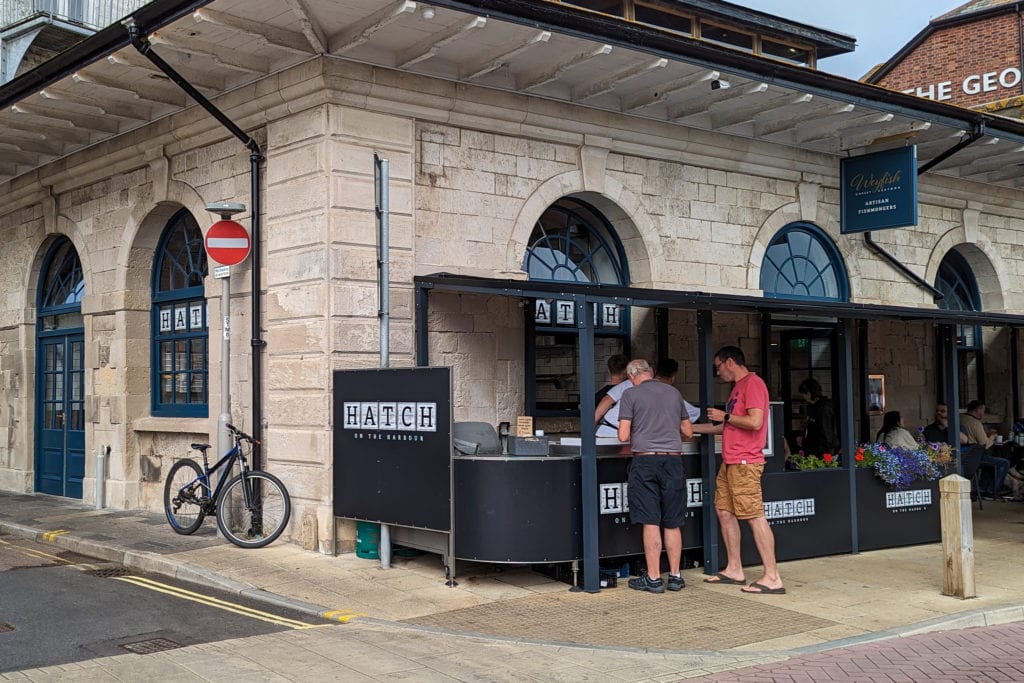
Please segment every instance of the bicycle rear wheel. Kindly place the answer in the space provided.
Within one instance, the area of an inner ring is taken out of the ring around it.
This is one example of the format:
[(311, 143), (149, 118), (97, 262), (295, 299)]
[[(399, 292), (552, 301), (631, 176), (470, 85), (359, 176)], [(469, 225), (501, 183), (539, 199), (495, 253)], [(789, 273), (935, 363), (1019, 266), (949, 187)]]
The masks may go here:
[[(226, 486), (217, 504), (216, 516), (219, 528), (226, 538), (236, 545), (247, 548), (263, 547), (274, 541), (284, 531), (290, 516), (290, 497), (282, 482), (272, 475), (262, 471), (251, 471), (244, 475), (237, 475)], [(248, 486), (251, 504), (247, 509), (244, 487)]]
[(164, 498), (164, 507), (167, 520), (175, 532), (185, 535), (194, 533), (201, 525), (205, 516), (199, 499), (205, 494), (205, 488), (202, 484), (202, 471), (194, 461), (185, 459), (177, 461), (171, 468), (165, 481)]

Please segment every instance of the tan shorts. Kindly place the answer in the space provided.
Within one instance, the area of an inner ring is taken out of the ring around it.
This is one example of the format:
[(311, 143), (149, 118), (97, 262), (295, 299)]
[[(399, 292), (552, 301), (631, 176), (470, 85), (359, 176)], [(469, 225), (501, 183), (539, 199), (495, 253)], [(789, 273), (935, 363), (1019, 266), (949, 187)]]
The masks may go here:
[(740, 520), (754, 519), (764, 516), (761, 480), (765, 464), (743, 464), (727, 465), (722, 463), (716, 479), (716, 487), (715, 508), (731, 511)]

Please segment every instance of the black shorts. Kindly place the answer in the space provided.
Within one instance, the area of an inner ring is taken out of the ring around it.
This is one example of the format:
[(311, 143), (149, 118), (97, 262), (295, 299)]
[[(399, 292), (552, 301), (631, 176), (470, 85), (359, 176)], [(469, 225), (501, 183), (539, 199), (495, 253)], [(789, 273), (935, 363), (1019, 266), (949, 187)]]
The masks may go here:
[(686, 507), (685, 484), (685, 475), (681, 456), (671, 455), (639, 455), (632, 458), (628, 478), (628, 500), (631, 522), (635, 524), (648, 524), (657, 525), (667, 528), (681, 528), (684, 523)]

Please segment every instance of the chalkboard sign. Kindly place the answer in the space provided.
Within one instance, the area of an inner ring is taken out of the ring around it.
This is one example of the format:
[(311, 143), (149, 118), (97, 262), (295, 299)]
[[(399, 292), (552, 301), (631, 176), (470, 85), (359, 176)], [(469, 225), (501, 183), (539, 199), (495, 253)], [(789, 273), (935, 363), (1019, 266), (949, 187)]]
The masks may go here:
[(335, 371), (333, 377), (333, 413), (334, 515), (341, 517), (450, 532), (451, 520), (451, 368), (390, 368), (381, 369)]

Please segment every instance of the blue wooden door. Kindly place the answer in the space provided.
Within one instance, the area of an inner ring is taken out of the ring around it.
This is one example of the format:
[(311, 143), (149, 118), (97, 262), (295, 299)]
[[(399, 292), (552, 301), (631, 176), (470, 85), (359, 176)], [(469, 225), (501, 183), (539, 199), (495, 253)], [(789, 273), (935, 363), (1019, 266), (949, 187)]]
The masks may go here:
[(82, 499), (82, 482), (85, 467), (83, 337), (80, 333), (54, 336), (40, 337), (38, 349), (40, 356), (37, 390), (38, 442), (36, 461), (36, 488), (39, 492)]

